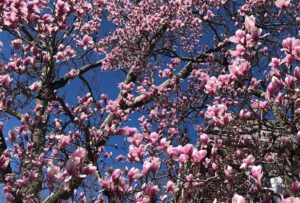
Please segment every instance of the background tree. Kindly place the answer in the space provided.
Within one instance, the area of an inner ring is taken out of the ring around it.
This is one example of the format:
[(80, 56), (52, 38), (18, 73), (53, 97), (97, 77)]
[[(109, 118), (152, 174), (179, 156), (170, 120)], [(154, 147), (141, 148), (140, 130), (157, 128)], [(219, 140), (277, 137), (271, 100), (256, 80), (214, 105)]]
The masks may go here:
[[(230, 201), (234, 202), (259, 201), (270, 202), (281, 199), (285, 202), (300, 202), (299, 198), (300, 138), (299, 128), (300, 108), (300, 66), (300, 43), (299, 34), (300, 20), (299, 11), (300, 3), (296, 0), (248, 0), (244, 1), (212, 0), (56, 0), (0, 0), (1, 55), (0, 74), (0, 111), (2, 120), (0, 138), (0, 177), (7, 202), (60, 202), (67, 199), (82, 202), (171, 202)], [(108, 89), (100, 85), (106, 80)]]

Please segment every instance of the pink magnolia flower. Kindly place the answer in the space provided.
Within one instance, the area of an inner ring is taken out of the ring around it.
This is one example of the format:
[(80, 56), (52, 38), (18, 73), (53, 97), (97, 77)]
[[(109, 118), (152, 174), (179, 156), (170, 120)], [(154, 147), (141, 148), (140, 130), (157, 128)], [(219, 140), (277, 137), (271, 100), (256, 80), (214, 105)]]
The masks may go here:
[(233, 176), (234, 171), (232, 167), (228, 165), (226, 169), (224, 171), (226, 179), (230, 182), (233, 180), (232, 174)]
[(156, 185), (155, 185), (151, 182), (146, 185), (148, 186), (144, 186), (144, 190), (143, 188), (144, 193), (148, 195), (150, 198), (154, 198), (156, 197), (159, 190), (159, 187)]
[(58, 52), (55, 56), (56, 60), (59, 61), (65, 61), (66, 57), (65, 59), (65, 56), (63, 52)]
[(69, 136), (62, 135), (58, 136), (58, 138), (60, 143), (60, 147), (64, 147), (70, 144), (71, 142), (71, 137)]
[(209, 119), (211, 118), (215, 125), (219, 126), (223, 126), (229, 123), (232, 119), (232, 117), (230, 113), (226, 113), (227, 109), (226, 105), (222, 104), (217, 104), (219, 105), (208, 106), (207, 111), (206, 111), (204, 116)]
[(5, 87), (9, 86), (9, 85), (12, 80), (9, 75), (1, 75), (0, 78), (0, 84), (1, 86), (5, 86)]
[(300, 56), (300, 39), (298, 39), (289, 37), (282, 41), (283, 50), (287, 52), (288, 55), (290, 55), (290, 54), (294, 56), (295, 57), (299, 58)]
[(79, 122), (81, 123), (87, 120), (88, 119), (88, 115), (84, 112), (82, 112), (79, 117)]
[(118, 155), (116, 158), (116, 159), (118, 162), (122, 162), (124, 160), (124, 156), (122, 155)]
[(17, 40), (13, 40), (12, 43), (12, 47), (15, 49), (21, 49), (22, 47), (22, 43), (23, 43), (21, 39), (15, 39)]
[(267, 88), (267, 94), (269, 97), (274, 95), (274, 94), (278, 92), (282, 84), (281, 83), (277, 78), (278, 77), (273, 77), (271, 83), (270, 82)]
[(213, 76), (213, 77), (210, 78), (207, 82), (205, 86), (205, 92), (209, 94), (212, 94), (213, 95), (217, 93), (217, 91), (219, 84), (217, 78)]
[(139, 178), (142, 177), (142, 174), (139, 169), (138, 169), (134, 167), (132, 168), (128, 171), (127, 177), (128, 176), (129, 183), (132, 183), (134, 180)]
[(237, 194), (235, 194), (232, 199), (232, 203), (247, 203), (246, 199), (242, 196)]
[(0, 168), (6, 169), (10, 161), (11, 157), (11, 155), (6, 151), (5, 151), (1, 154), (0, 159)]
[(100, 182), (103, 188), (107, 190), (108, 191), (112, 190), (111, 189), (111, 180), (102, 179)]
[(298, 65), (294, 70), (294, 75), (299, 82), (300, 80), (300, 68)]
[(41, 88), (41, 83), (42, 82), (39, 81), (35, 82), (31, 85), (30, 84), (29, 88), (31, 91), (36, 91)]
[(176, 186), (174, 182), (170, 180), (169, 180), (166, 185), (165, 187), (167, 192), (175, 193), (176, 191)]
[(290, 198), (286, 198), (281, 201), (281, 203), (300, 203), (300, 198), (296, 197), (288, 197)]
[(252, 14), (251, 16), (246, 16), (245, 19), (245, 26), (248, 31), (251, 31), (254, 27), (255, 29), (255, 18)]
[(148, 158), (145, 162), (144, 160), (143, 168), (142, 170), (143, 174), (147, 175), (151, 172), (153, 172), (153, 173), (157, 171), (160, 166), (160, 162), (159, 158), (155, 158), (151, 157), (152, 158)]
[(205, 150), (198, 150), (194, 149), (193, 152), (192, 157), (192, 161), (195, 163), (201, 163), (204, 158), (206, 157), (207, 153), (207, 151)]
[(183, 153), (184, 149), (181, 145), (177, 146), (178, 147), (174, 147), (170, 145), (167, 149), (167, 153), (171, 156), (177, 156), (182, 153)]
[(210, 139), (208, 135), (206, 134), (201, 134), (200, 137), (199, 141), (200, 139), (200, 143), (204, 144), (208, 144), (208, 143)]
[(260, 165), (256, 166), (253, 166), (251, 170), (252, 176), (257, 179), (262, 175), (262, 166)]
[(280, 60), (277, 58), (272, 58), (271, 63), (269, 65), (275, 68), (278, 68), (280, 65)]
[(7, 193), (5, 197), (5, 199), (9, 202), (13, 202), (13, 201), (15, 198), (15, 196), (10, 193)]
[(48, 178), (48, 182), (51, 183), (53, 183), (56, 178), (57, 178), (57, 179), (61, 177), (61, 175), (60, 168), (57, 166), (53, 166), (55, 165), (48, 167), (47, 170), (46, 174)]
[(246, 75), (249, 71), (251, 67), (249, 62), (243, 59), (237, 59), (239, 60), (235, 60), (229, 67), (230, 73), (233, 77), (236, 81), (237, 80)]
[(10, 142), (16, 142), (14, 141), (18, 138), (18, 134), (12, 130), (9, 130), (8, 135), (8, 140), (12, 141)]
[(77, 165), (72, 159), (69, 159), (67, 162), (65, 167), (64, 178), (63, 178), (65, 182), (66, 182), (73, 178), (73, 177), (77, 177), (79, 173), (78, 167), (78, 163)]
[(143, 135), (139, 134), (134, 134), (133, 137), (128, 137), (128, 141), (133, 145), (137, 147), (140, 145), (143, 140)]
[(57, 119), (54, 119), (54, 125), (55, 129), (59, 130), (60, 128), (61, 130), (61, 121)]
[(75, 50), (73, 49), (69, 46), (67, 46), (64, 52), (67, 58), (67, 59), (71, 58), (75, 56)]
[(97, 167), (92, 165), (93, 164), (91, 164), (84, 166), (82, 169), (81, 174), (90, 175), (94, 175), (96, 173), (97, 169)]
[(87, 35), (86, 35), (84, 36), (83, 36), (82, 40), (77, 43), (77, 45), (83, 47), (85, 49), (92, 45), (93, 45), (93, 41), (92, 37), (91, 37)]
[(168, 195), (164, 194), (166, 195), (161, 195), (160, 198), (161, 202), (164, 202), (162, 203), (166, 202), (166, 201), (168, 197)]
[(235, 34), (235, 36), (230, 37), (229, 40), (230, 41), (236, 44), (244, 44), (246, 33), (245, 31), (241, 30), (237, 30)]
[(155, 132), (152, 132), (149, 137), (149, 138), (153, 145), (154, 144), (158, 142), (156, 141), (158, 141), (160, 136), (158, 136), (160, 135)]
[(246, 49), (243, 45), (239, 44), (237, 45), (235, 50), (230, 50), (231, 55), (237, 57), (243, 57), (245, 55), (246, 51)]
[(136, 128), (132, 128), (130, 127), (126, 126), (122, 128), (119, 128), (116, 132), (116, 134), (123, 135), (130, 137), (134, 135), (138, 132)]
[(71, 80), (72, 79), (76, 78), (79, 74), (79, 70), (73, 69), (72, 69), (68, 72), (68, 76)]
[(290, 0), (276, 0), (275, 3), (276, 7), (281, 8), (279, 9), (283, 9), (286, 8), (290, 6)]
[(72, 161), (73, 161), (77, 164), (82, 164), (87, 153), (87, 152), (84, 148), (80, 147), (73, 153), (72, 153), (71, 157)]
[(128, 159), (131, 161), (137, 161), (137, 162), (142, 160), (143, 157), (146, 152), (145, 149), (146, 151), (146, 146), (144, 145), (139, 145), (138, 147), (131, 145), (129, 146)]
[(171, 142), (166, 139), (166, 138), (162, 138), (160, 141), (160, 145), (157, 147), (160, 149), (167, 149), (169, 147), (170, 143)]
[(22, 177), (24, 178), (16, 180), (14, 184), (15, 184), (15, 186), (22, 188), (22, 187), (26, 187), (29, 183), (28, 178)]
[(194, 146), (192, 144), (188, 144), (184, 146), (184, 151), (185, 155), (189, 156), (187, 157), (192, 157), (193, 152), (194, 150)]
[(285, 79), (285, 83), (289, 88), (293, 89), (295, 84), (296, 78), (292, 76), (287, 74)]
[(117, 169), (113, 171), (112, 176), (112, 181), (114, 182), (118, 182), (120, 177), (121, 177), (122, 173), (121, 169)]
[(241, 169), (246, 168), (244, 169), (249, 168), (247, 167), (253, 164), (255, 160), (254, 156), (251, 154), (249, 155), (244, 159), (243, 159), (242, 163), (243, 162), (241, 166), (240, 167)]
[(187, 162), (189, 158), (190, 157), (185, 154), (180, 154), (178, 160), (181, 164), (183, 164)]
[(300, 188), (300, 182), (293, 182), (291, 185), (291, 190), (293, 193), (297, 193)]
[(58, 0), (56, 3), (56, 10), (58, 14), (59, 17), (64, 18), (64, 17), (70, 9), (70, 5), (66, 2), (65, 2), (62, 0)]

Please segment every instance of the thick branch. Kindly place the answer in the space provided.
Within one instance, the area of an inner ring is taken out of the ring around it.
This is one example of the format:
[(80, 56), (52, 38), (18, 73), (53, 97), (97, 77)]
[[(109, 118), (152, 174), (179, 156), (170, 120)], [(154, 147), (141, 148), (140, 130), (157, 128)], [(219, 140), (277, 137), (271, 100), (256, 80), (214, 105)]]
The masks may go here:
[[(68, 75), (66, 75), (62, 78), (56, 81), (52, 84), (52, 87), (55, 89), (59, 89), (65, 86), (68, 82), (68, 81), (72, 79), (72, 77), (67, 74)], [(84, 66), (77, 70), (79, 71), (78, 76), (80, 76), (90, 70), (94, 68), (98, 67), (102, 65), (102, 60), (97, 61), (96, 63), (90, 64)]]

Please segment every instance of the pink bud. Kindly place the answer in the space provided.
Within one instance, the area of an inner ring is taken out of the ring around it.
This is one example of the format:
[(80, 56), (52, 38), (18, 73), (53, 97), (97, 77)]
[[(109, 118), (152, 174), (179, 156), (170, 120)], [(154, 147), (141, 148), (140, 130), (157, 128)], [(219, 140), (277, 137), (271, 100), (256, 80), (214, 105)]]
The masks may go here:
[(300, 144), (300, 132), (299, 130), (296, 136), (296, 140), (299, 146)]
[(297, 66), (294, 71), (294, 75), (299, 82), (300, 80), (300, 67), (298, 66)]
[(219, 168), (218, 167), (216, 163), (212, 163), (212, 170), (215, 171)]
[(286, 75), (285, 82), (288, 87), (292, 89), (294, 88), (295, 82), (295, 77), (294, 77), (290, 75)]
[(293, 182), (291, 185), (291, 190), (293, 193), (297, 193), (297, 192), (300, 187), (300, 182)]
[(280, 139), (281, 143), (284, 145), (288, 144), (289, 142), (289, 138), (286, 136), (281, 136)]
[(266, 155), (265, 158), (266, 162), (270, 163), (274, 160), (273, 159), (272, 155)]
[(228, 165), (224, 172), (227, 180), (230, 182), (233, 180), (232, 176), (234, 172), (232, 167)]

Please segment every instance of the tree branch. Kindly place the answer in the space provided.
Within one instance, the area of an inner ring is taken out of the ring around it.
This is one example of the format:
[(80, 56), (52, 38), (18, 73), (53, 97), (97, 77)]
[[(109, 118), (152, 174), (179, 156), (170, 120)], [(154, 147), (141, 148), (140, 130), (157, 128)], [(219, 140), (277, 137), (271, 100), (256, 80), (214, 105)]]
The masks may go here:
[[(67, 74), (64, 77), (54, 82), (53, 81), (52, 87), (55, 89), (59, 89), (65, 86), (68, 82), (68, 81), (72, 79), (72, 77)], [(77, 70), (79, 71), (78, 76), (80, 76), (90, 70), (94, 68), (98, 67), (102, 65), (102, 60), (100, 60), (96, 62), (95, 63), (86, 65), (82, 67), (79, 69)]]

